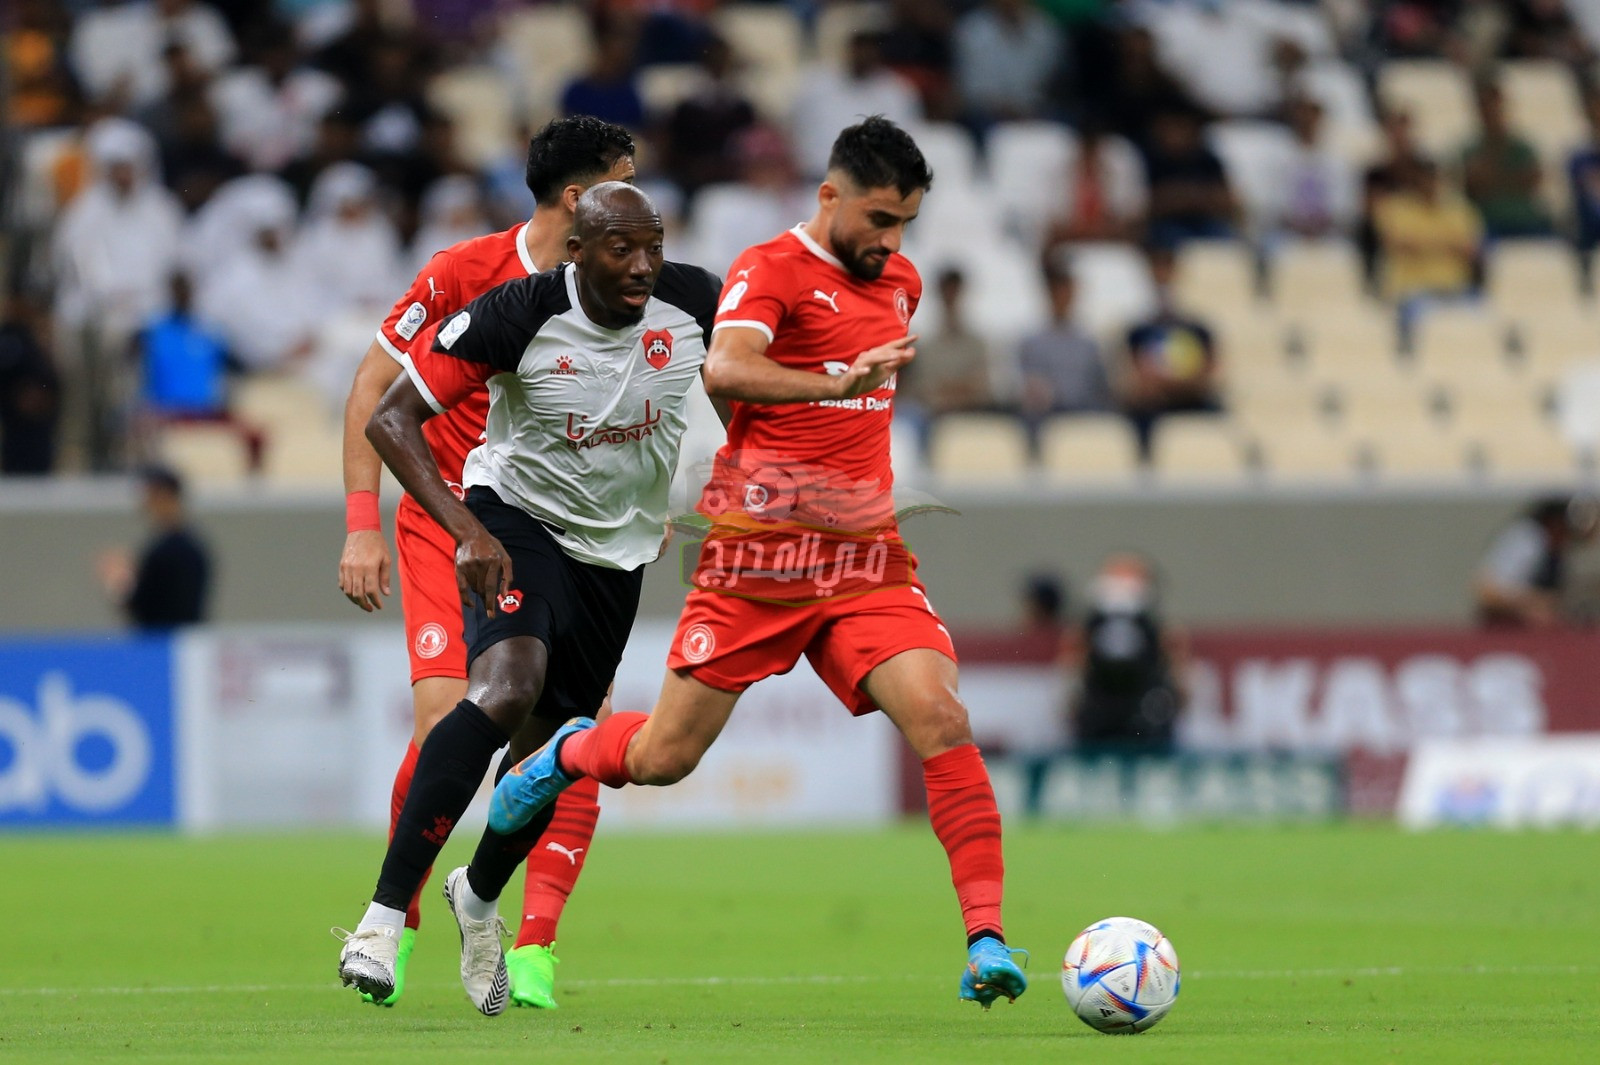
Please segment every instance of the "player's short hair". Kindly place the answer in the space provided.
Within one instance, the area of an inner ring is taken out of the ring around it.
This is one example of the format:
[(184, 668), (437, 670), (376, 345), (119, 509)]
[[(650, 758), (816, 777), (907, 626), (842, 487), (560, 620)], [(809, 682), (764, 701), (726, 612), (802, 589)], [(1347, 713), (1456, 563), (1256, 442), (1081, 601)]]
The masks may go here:
[(927, 190), (932, 186), (933, 172), (912, 137), (892, 121), (876, 114), (840, 132), (831, 149), (828, 170), (841, 172), (862, 188), (880, 188), (895, 187), (903, 197), (918, 189)]
[(588, 115), (579, 115), (551, 121), (534, 134), (529, 143), (524, 179), (537, 204), (547, 206), (555, 204), (566, 185), (596, 180), (608, 172), (619, 158), (634, 156), (636, 149), (633, 137), (625, 128)]

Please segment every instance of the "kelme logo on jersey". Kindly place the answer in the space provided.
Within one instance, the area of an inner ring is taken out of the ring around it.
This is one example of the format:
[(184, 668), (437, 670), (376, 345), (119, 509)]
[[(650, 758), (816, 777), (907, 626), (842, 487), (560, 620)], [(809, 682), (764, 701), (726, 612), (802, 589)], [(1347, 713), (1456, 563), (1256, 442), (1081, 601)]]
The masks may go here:
[(517, 612), (520, 608), (522, 601), (520, 591), (510, 590), (498, 596), (497, 602), (498, 608), (502, 613), (509, 614)]
[(427, 310), (421, 302), (413, 302), (408, 308), (395, 327), (395, 333), (405, 340), (411, 340), (427, 319)]
[(549, 373), (556, 375), (564, 375), (577, 376), (577, 371), (573, 365), (573, 356), (564, 354), (556, 357), (556, 365)]
[(653, 368), (659, 370), (664, 368), (671, 359), (673, 338), (669, 330), (646, 330), (641, 339), (647, 363)]
[(438, 347), (448, 351), (457, 339), (462, 336), (471, 324), (470, 314), (463, 310), (446, 321), (439, 331), (437, 338)]

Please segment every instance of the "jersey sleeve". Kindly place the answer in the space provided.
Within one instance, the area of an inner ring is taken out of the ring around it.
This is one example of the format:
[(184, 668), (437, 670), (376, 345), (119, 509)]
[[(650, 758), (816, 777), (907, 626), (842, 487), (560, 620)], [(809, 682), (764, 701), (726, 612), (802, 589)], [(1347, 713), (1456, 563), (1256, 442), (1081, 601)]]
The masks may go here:
[(791, 271), (784, 260), (763, 254), (757, 249), (751, 249), (736, 259), (729, 271), (715, 315), (714, 328), (727, 327), (753, 328), (763, 333), (769, 342), (774, 339), (778, 325), (789, 314), (794, 298), (795, 287)]
[(666, 262), (656, 285), (655, 295), (664, 301), (676, 306), (694, 318), (708, 340), (711, 334), (723, 282), (714, 274), (700, 267), (673, 262)]
[(412, 348), (401, 353), (400, 362), (419, 392), (436, 413), (443, 413), (484, 387), (487, 380), (498, 371), (485, 364), (461, 359), (436, 349), (436, 339), (443, 321), (423, 329)]
[(453, 258), (442, 251), (433, 256), (415, 278), (408, 289), (394, 305), (378, 330), (377, 341), (392, 358), (404, 363), (403, 356), (418, 335), (441, 319), (448, 309), (458, 305), (454, 295), (456, 280)]
[(519, 365), (526, 347), (537, 327), (530, 330), (527, 313), (536, 296), (528, 291), (535, 279), (523, 278), (506, 282), (477, 297), (461, 310), (445, 318), (439, 326), (430, 350), (459, 360), (483, 365), (492, 373), (514, 370)]

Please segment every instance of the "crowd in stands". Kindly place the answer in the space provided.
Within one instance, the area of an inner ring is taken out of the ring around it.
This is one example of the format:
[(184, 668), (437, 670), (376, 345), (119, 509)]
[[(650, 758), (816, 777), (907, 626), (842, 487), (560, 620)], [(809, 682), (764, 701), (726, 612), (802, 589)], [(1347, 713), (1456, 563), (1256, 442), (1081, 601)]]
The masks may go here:
[[(231, 380), (281, 374), (315, 382), (332, 410), (382, 313), (435, 249), (526, 217), (533, 204), (520, 178), (528, 132), (558, 113), (588, 113), (629, 126), (641, 142), (640, 177), (670, 218), (669, 255), (722, 270), (740, 250), (804, 218), (836, 131), (864, 114), (883, 114), (916, 130), (935, 169), (935, 186), (907, 245), (926, 278), (918, 359), (901, 380), (900, 411), (926, 441), (950, 412), (1003, 412), (1020, 418), (1037, 450), (1039, 426), (1061, 413), (1121, 412), (1147, 455), (1160, 416), (1224, 409), (1230, 357), (1210, 307), (1185, 306), (1173, 286), (1175, 252), (1194, 241), (1247, 241), (1264, 290), (1282, 249), (1309, 241), (1346, 240), (1360, 249), (1370, 295), (1394, 308), (1402, 342), (1429, 308), (1474, 298), (1499, 240), (1565, 239), (1583, 262), (1600, 241), (1600, 89), (1590, 84), (1600, 50), (1600, 0), (886, 0), (882, 2), (653, 0), (13, 0), (4, 19), (11, 139), (0, 353), (0, 470), (118, 469), (146, 459), (163, 424), (198, 420), (230, 425), (258, 464), (263, 433), (229, 409)], [(1471, 87), (1471, 111), (1454, 141), (1418, 136), (1426, 115), (1378, 87), (1391, 60), (1442, 59)], [(1506, 61), (1537, 61), (1560, 73), (1589, 131), (1519, 126), (1499, 76)]]

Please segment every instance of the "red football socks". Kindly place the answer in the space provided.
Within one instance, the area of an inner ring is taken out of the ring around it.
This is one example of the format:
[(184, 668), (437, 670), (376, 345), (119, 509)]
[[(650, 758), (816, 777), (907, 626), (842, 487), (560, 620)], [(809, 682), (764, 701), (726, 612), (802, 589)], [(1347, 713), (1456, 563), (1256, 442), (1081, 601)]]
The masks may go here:
[(633, 737), (650, 718), (647, 714), (636, 712), (615, 712), (592, 729), (572, 734), (562, 742), (558, 756), (559, 768), (570, 776), (586, 776), (616, 789), (633, 782), (627, 771), (625, 760), (628, 747)]
[(586, 860), (599, 815), (599, 781), (586, 778), (577, 781), (558, 797), (550, 824), (528, 859), (522, 916), (515, 947), (533, 944), (548, 946), (554, 942), (560, 917)]
[[(391, 793), (391, 811), (389, 837), (391, 841), (410, 787), (419, 753), (419, 749), (414, 740), (409, 743), (404, 757), (395, 777)], [(416, 930), (420, 923), (420, 897), (423, 885), (419, 886), (407, 907), (405, 927)], [(423, 884), (425, 885), (427, 877), (425, 873)]]
[(968, 743), (922, 762), (931, 824), (947, 853), (967, 932), (1002, 931), (1001, 916), (1004, 870), (1001, 840), (1001, 822), (988, 773), (976, 746)]

